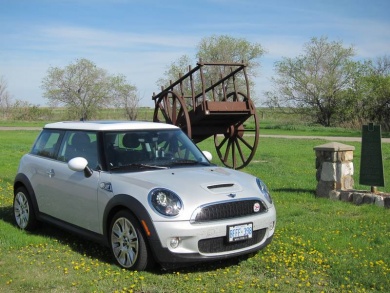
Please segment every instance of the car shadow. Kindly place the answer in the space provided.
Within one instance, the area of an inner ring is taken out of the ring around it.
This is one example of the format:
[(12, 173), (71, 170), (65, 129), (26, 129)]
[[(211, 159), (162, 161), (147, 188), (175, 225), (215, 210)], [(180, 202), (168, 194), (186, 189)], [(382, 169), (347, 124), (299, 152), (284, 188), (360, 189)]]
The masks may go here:
[(163, 267), (158, 267), (153, 270), (153, 273), (161, 275), (170, 274), (174, 271), (183, 274), (199, 272), (210, 272), (227, 268), (238, 265), (242, 262), (245, 261), (255, 255), (255, 253), (250, 253), (250, 254), (239, 256), (229, 258), (221, 260), (200, 262), (194, 263), (188, 263), (180, 265), (174, 264), (169, 266)]
[(275, 188), (277, 189), (272, 189), (271, 192), (279, 192), (296, 193), (307, 193), (315, 195), (316, 193), (316, 191), (312, 189), (294, 188)]
[[(114, 264), (114, 262), (111, 256), (108, 248), (102, 245), (92, 241), (86, 240), (78, 236), (67, 231), (51, 225), (46, 223), (38, 223), (38, 226), (35, 230), (26, 232), (24, 233), (40, 236), (47, 238), (56, 239), (60, 243), (65, 245), (75, 252), (103, 262)], [(0, 207), (0, 220), (10, 224), (16, 228), (14, 229), (18, 229), (15, 222), (13, 212), (12, 206), (5, 207)]]
[[(65, 230), (59, 228), (46, 223), (39, 223), (36, 230), (29, 232), (24, 232), (30, 234), (52, 239), (56, 239), (57, 242), (67, 246), (73, 251), (83, 256), (98, 260), (98, 261), (115, 265), (115, 263), (110, 253), (109, 248), (95, 242), (88, 240), (82, 238)], [(249, 253), (249, 255), (239, 256), (222, 260), (197, 263), (188, 263), (180, 265), (176, 264), (170, 265), (157, 265), (153, 268), (148, 270), (148, 272), (158, 275), (170, 274), (173, 271), (182, 273), (205, 272), (214, 271), (218, 269), (222, 269), (239, 264), (254, 255)], [(6, 207), (0, 207), (0, 220), (10, 224), (17, 229), (14, 219), (12, 206), (8, 206)], [(118, 270), (122, 269), (118, 265)]]
[(4, 220), (2, 221), (9, 223), (14, 224), (13, 211), (13, 210), (12, 206), (8, 206), (4, 207), (0, 207), (0, 220)]

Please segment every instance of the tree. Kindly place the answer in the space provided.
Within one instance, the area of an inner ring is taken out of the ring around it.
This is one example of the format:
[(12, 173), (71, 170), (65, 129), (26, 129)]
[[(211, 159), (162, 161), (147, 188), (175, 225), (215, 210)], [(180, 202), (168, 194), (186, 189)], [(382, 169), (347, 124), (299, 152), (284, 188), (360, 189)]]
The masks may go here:
[[(241, 38), (234, 38), (227, 35), (218, 36), (214, 35), (210, 37), (203, 38), (197, 46), (198, 50), (196, 57), (207, 62), (233, 62), (235, 63), (246, 62), (248, 66), (247, 72), (249, 76), (256, 77), (256, 68), (261, 64), (257, 61), (265, 52), (261, 45), (256, 43), (251, 43), (245, 39)], [(215, 73), (217, 74), (216, 78), (218, 78), (219, 73)]]
[(123, 108), (128, 119), (131, 120), (136, 120), (138, 113), (138, 107), (140, 99), (137, 94), (137, 88), (133, 85), (126, 82), (126, 78), (122, 75), (118, 75), (111, 78), (112, 87), (111, 85), (112, 92), (111, 94), (113, 98), (113, 102), (114, 106), (119, 108)]
[(49, 68), (47, 76), (43, 79), (42, 86), (45, 91), (44, 95), (52, 105), (65, 105), (77, 118), (88, 119), (100, 109), (112, 105), (113, 101), (118, 102), (114, 97), (120, 96), (119, 92), (123, 93), (127, 85), (124, 78), (120, 78), (109, 75), (106, 70), (99, 68), (92, 62), (86, 59), (81, 59), (63, 68), (53, 67)]
[(177, 80), (181, 73), (182, 74), (187, 73), (185, 72), (189, 71), (189, 66), (192, 62), (191, 58), (187, 55), (182, 55), (182, 56), (173, 62), (168, 66), (166, 71), (164, 73), (164, 77), (158, 79), (157, 84), (158, 86), (162, 86), (165, 87), (169, 85), (171, 81)]
[(307, 114), (313, 117), (317, 123), (326, 126), (330, 126), (334, 118), (340, 111), (344, 111), (345, 104), (343, 98), (345, 91), (354, 87), (359, 70), (359, 64), (351, 60), (354, 55), (354, 51), (353, 47), (345, 48), (341, 42), (329, 42), (326, 37), (314, 38), (304, 46), (304, 54), (294, 58), (284, 58), (275, 64), (276, 73), (277, 77), (271, 78), (274, 85), (274, 91), (266, 92), (268, 106), (288, 107), (300, 113)]
[(378, 123), (383, 125), (385, 129), (390, 129), (390, 56), (385, 56), (377, 58), (376, 62), (369, 61), (370, 70), (368, 74), (363, 77), (362, 81), (365, 86), (364, 88), (362, 108), (364, 109), (365, 118), (370, 121)]
[[(247, 74), (248, 74), (251, 91), (253, 94), (254, 82), (253, 80), (256, 75), (256, 67), (260, 66), (258, 59), (264, 54), (264, 50), (260, 44), (254, 44), (242, 38), (235, 38), (225, 35), (218, 36), (214, 35), (213, 36), (204, 38), (200, 41), (197, 47), (196, 59), (206, 62), (219, 63), (239, 63), (243, 62), (247, 63)], [(186, 55), (184, 55), (176, 61), (172, 63), (164, 73), (164, 77), (159, 79), (160, 85), (169, 86), (169, 82), (177, 80), (181, 74), (186, 74), (189, 70), (188, 65), (191, 65), (191, 58)], [(226, 75), (228, 68), (221, 66), (216, 66), (204, 72), (205, 80), (215, 82), (219, 80), (221, 75)], [(239, 84), (239, 87), (244, 85), (243, 75), (240, 79), (235, 81)], [(195, 83), (199, 84), (200, 80), (196, 80)], [(226, 87), (232, 86), (228, 84)]]
[(0, 78), (0, 109), (3, 117), (6, 118), (9, 112), (9, 110), (12, 105), (12, 100), (7, 88), (8, 88), (8, 85), (4, 77), (2, 75)]
[(47, 76), (43, 79), (42, 86), (45, 91), (44, 97), (49, 99), (50, 104), (55, 106), (60, 105), (66, 105), (78, 118), (87, 119), (99, 109), (107, 104), (109, 89), (109, 80), (107, 72), (103, 69), (97, 68), (95, 64), (86, 59), (81, 59), (63, 68), (53, 67), (49, 68)]
[[(158, 79), (157, 84), (157, 85), (162, 87), (162, 89), (170, 85), (170, 84), (189, 71), (189, 64), (191, 64), (192, 63), (191, 58), (187, 55), (182, 55), (180, 58), (170, 64), (167, 69), (164, 73), (164, 77)], [(190, 84), (187, 84), (183, 85), (183, 91), (186, 95), (190, 95), (191, 91), (191, 89)], [(195, 81), (195, 83), (199, 83), (199, 81)]]

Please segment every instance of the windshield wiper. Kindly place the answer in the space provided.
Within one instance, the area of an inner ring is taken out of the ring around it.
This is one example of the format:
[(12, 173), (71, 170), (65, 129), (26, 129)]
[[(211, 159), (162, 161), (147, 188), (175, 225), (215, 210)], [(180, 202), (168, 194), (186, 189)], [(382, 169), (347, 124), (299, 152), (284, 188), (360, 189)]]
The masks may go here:
[(165, 166), (152, 165), (140, 163), (134, 163), (130, 164), (124, 165), (112, 167), (111, 170), (123, 170), (135, 168), (136, 169), (165, 169), (169, 168)]
[(177, 165), (194, 165), (198, 164), (205, 165), (209, 165), (208, 163), (194, 160), (182, 159), (178, 159), (173, 161), (172, 160), (172, 164)]

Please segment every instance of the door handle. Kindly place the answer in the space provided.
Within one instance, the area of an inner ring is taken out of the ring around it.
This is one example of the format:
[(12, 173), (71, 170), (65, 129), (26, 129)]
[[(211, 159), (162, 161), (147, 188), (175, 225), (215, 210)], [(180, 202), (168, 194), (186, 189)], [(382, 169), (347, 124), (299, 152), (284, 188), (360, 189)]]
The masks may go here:
[(48, 170), (47, 169), (46, 173), (50, 179), (52, 177), (56, 174), (55, 173), (53, 169), (52, 169)]

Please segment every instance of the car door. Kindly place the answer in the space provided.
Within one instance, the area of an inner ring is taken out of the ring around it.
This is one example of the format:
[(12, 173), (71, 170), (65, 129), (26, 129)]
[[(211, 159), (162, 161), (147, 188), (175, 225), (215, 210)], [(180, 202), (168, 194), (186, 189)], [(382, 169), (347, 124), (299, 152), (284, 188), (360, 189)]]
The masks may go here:
[[(58, 160), (52, 161), (50, 167), (50, 175), (48, 179), (46, 198), (48, 202), (46, 206), (46, 213), (56, 218), (72, 224), (95, 232), (99, 232), (97, 201), (97, 190), (99, 182), (100, 172), (96, 170), (98, 161), (97, 150), (97, 135), (95, 132), (73, 131), (67, 131), (65, 135), (58, 154)], [(85, 157), (89, 162), (91, 168), (95, 170), (91, 176), (87, 178), (83, 172), (76, 172), (68, 168), (67, 162), (74, 157)]]
[(51, 208), (52, 203), (50, 199), (51, 190), (52, 164), (55, 161), (57, 152), (63, 136), (64, 131), (58, 130), (44, 129), (40, 134), (35, 143), (28, 157), (28, 170), (30, 174), (30, 181), (32, 185), (38, 205), (39, 211), (45, 214), (49, 213)]

